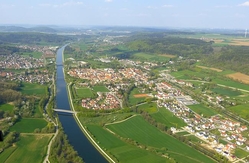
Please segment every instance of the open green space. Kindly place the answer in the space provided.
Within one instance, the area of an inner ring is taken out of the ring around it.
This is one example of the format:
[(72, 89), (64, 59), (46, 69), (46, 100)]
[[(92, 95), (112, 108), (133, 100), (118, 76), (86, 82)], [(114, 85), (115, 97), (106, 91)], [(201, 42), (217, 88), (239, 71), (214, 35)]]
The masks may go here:
[(243, 104), (241, 105), (233, 106), (229, 108), (229, 110), (238, 115), (242, 117), (243, 118), (244, 118), (248, 120), (249, 118), (249, 104)]
[(153, 162), (157, 163), (162, 162), (167, 162), (167, 159), (164, 158), (150, 152), (144, 149), (139, 148), (133, 145), (124, 142), (106, 130), (99, 126), (95, 125), (87, 125), (87, 128), (96, 139), (98, 144), (99, 145), (110, 154), (115, 156), (116, 159), (117, 157), (118, 162), (124, 162), (135, 163), (139, 162), (148, 163)]
[(50, 135), (22, 135), (21, 134), (20, 139), (16, 144), (16, 148), (17, 148), (10, 156), (7, 160), (6, 160), (2, 162), (9, 163), (26, 163), (31, 162), (33, 163), (38, 162), (42, 162), (46, 154), (47, 145), (51, 137)]
[(16, 147), (12, 147), (14, 146), (10, 147), (6, 149), (1, 153), (0, 154), (0, 162), (4, 163), (11, 155), (16, 149)]
[(139, 97), (134, 97), (135, 94), (141, 94), (141, 91), (140, 93), (139, 88), (135, 88), (130, 92), (129, 97), (129, 103), (132, 105), (136, 105), (144, 101), (145, 101), (145, 97), (141, 97), (137, 98)]
[(164, 124), (169, 127), (173, 127), (180, 128), (187, 125), (186, 124), (182, 119), (181, 119), (177, 117), (171, 112), (167, 109), (163, 107), (158, 109), (160, 110), (156, 113), (150, 115), (156, 120), (156, 121)]
[(9, 104), (4, 104), (0, 105), (0, 110), (3, 111), (12, 111), (14, 107), (13, 105)]
[(137, 109), (140, 110), (145, 111), (151, 114), (152, 113), (156, 113), (158, 111), (157, 106), (157, 104), (153, 102), (147, 103), (147, 102), (141, 105), (139, 105)]
[(84, 88), (75, 88), (77, 96), (80, 98), (90, 98), (94, 97), (93, 93), (92, 93), (91, 89), (90, 89), (86, 87)]
[(93, 86), (93, 90), (96, 92), (109, 92), (109, 91), (105, 86), (97, 85), (95, 86)]
[(159, 61), (161, 62), (165, 61), (169, 61), (170, 59), (170, 57), (168, 57), (160, 55), (153, 54), (143, 53), (136, 53), (132, 56), (134, 56), (134, 58), (144, 61)]
[(212, 90), (212, 91), (218, 94), (231, 97), (238, 96), (242, 94), (238, 91), (226, 88), (217, 87), (213, 89)]
[(194, 105), (188, 105), (189, 108), (200, 115), (202, 115), (206, 117), (208, 117), (218, 114), (214, 109), (207, 107), (202, 104), (196, 104)]
[(109, 129), (122, 137), (132, 139), (142, 144), (147, 146), (151, 146), (157, 148), (168, 148), (167, 153), (169, 153), (171, 157), (172, 157), (179, 162), (185, 162), (185, 163), (189, 162), (193, 163), (194, 162), (208, 162), (206, 163), (215, 162), (213, 160), (201, 153), (183, 143), (176, 139), (164, 133), (163, 133), (153, 126), (146, 122), (141, 116), (137, 116), (132, 118), (128, 120), (121, 123), (113, 124), (106, 126)]
[(38, 118), (22, 118), (22, 119), (15, 123), (10, 129), (10, 131), (15, 131), (21, 133), (33, 133), (35, 129), (39, 128), (40, 129), (44, 128), (47, 124), (47, 123), (44, 119)]
[(47, 89), (46, 91), (47, 87), (46, 85), (35, 84), (27, 83), (23, 83), (23, 86), (21, 87), (21, 91), (23, 94), (30, 95), (37, 95), (41, 96), (46, 95)]
[(42, 52), (25, 52), (20, 55), (27, 57), (31, 57), (35, 58), (40, 59), (43, 54)]
[(236, 148), (235, 151), (234, 155), (239, 158), (243, 158), (248, 156), (249, 154), (249, 153), (239, 148)]

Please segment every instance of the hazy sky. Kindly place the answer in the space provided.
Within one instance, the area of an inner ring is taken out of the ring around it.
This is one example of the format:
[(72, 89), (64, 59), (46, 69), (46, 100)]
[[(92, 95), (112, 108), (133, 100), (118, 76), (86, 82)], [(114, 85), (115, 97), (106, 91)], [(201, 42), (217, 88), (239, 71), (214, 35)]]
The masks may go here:
[(7, 0), (0, 0), (0, 25), (7, 24), (19, 24), (42, 25), (104, 25), (127, 26), (176, 27), (214, 28), (249, 28), (249, 1), (243, 0)]

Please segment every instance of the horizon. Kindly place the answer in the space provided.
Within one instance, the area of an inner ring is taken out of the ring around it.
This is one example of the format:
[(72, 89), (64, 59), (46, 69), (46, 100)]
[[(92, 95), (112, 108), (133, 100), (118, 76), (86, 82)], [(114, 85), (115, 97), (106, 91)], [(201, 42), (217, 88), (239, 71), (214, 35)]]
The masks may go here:
[(192, 0), (184, 1), (180, 0), (172, 2), (163, 0), (151, 1), (145, 1), (139, 0), (135, 1), (127, 0), (97, 0), (93, 1), (79, 0), (69, 0), (51, 1), (47, 0), (29, 1), (21, 1), (15, 0), (6, 2), (2, 0), (0, 0), (0, 24), (19, 25), (24, 25), (53, 26), (90, 26), (135, 27), (169, 28), (182, 28), (205, 29), (245, 29), (249, 28), (249, 24), (247, 20), (249, 19), (249, 1), (241, 0), (228, 0), (219, 2), (212, 0), (200, 0), (202, 1)]

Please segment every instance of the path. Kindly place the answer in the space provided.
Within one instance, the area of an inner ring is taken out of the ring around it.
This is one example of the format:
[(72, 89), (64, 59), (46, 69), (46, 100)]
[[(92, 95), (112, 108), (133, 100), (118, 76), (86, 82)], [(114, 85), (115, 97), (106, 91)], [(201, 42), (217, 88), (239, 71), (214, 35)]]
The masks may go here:
[(104, 126), (114, 124), (121, 123), (125, 121), (129, 120), (129, 119), (134, 117), (138, 115), (136, 114), (134, 115), (132, 115), (132, 116), (120, 121), (108, 123), (104, 124), (106, 125)]

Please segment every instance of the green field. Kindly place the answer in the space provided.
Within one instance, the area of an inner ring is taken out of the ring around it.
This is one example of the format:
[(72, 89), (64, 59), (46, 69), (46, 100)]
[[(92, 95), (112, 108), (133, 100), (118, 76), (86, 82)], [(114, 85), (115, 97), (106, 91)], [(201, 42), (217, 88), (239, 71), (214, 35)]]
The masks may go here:
[(210, 108), (207, 107), (202, 104), (196, 104), (194, 105), (188, 105), (189, 108), (200, 115), (202, 115), (202, 114), (207, 117), (208, 117), (218, 114), (214, 109)]
[(6, 161), (9, 157), (17, 148), (12, 146), (13, 147), (10, 147), (6, 149), (1, 153), (0, 154), (0, 162), (2, 162), (2, 163)]
[(238, 96), (242, 94), (238, 91), (233, 90), (226, 88), (217, 87), (213, 89), (212, 90), (212, 91), (218, 94), (231, 97)]
[(39, 128), (40, 129), (44, 128), (47, 124), (47, 123), (44, 119), (38, 118), (24, 118), (22, 119), (13, 125), (10, 129), (10, 131), (15, 131), (21, 133), (33, 133), (35, 129)]
[(154, 54), (142, 53), (136, 53), (132, 56), (134, 56), (134, 58), (144, 61), (161, 61), (159, 62), (165, 61), (169, 61), (170, 58), (165, 56), (162, 56)]
[(159, 112), (152, 114), (151, 115), (156, 121), (164, 124), (169, 127), (175, 127), (180, 128), (187, 125), (186, 124), (182, 119), (181, 119), (177, 117), (171, 112), (168, 109), (164, 108), (159, 108)]
[(132, 163), (142, 162), (145, 163), (155, 162), (156, 163), (162, 162), (167, 162), (167, 159), (166, 159), (155, 154), (151, 153), (148, 151), (129, 144), (120, 140), (120, 139), (115, 136), (101, 127), (96, 125), (87, 125), (88, 130), (90, 131), (92, 135), (96, 138), (99, 145), (110, 154), (116, 156), (114, 157), (118, 159), (118, 162), (125, 163), (127, 162)]
[(35, 58), (40, 59), (43, 54), (42, 52), (24, 52), (26, 53), (22, 53), (21, 55), (27, 57), (31, 57)]
[(147, 146), (151, 146), (157, 148), (168, 148), (167, 153), (169, 153), (171, 158), (172, 157), (179, 162), (189, 163), (200, 162), (205, 162), (209, 163), (214, 162), (213, 160), (190, 147), (181, 142), (174, 138), (168, 135), (163, 133), (153, 126), (148, 123), (140, 116), (136, 116), (122, 123), (120, 123), (109, 125), (106, 127), (109, 129), (122, 137), (132, 139), (142, 144)]
[(129, 95), (129, 102), (131, 105), (135, 105), (139, 103), (139, 102), (143, 102), (145, 99), (145, 97), (137, 98), (134, 97), (135, 94), (141, 94), (141, 91), (140, 93), (138, 88), (134, 88)]
[(109, 90), (104, 86), (94, 86), (93, 89), (95, 92), (109, 92)]
[(157, 104), (153, 102), (149, 102), (151, 103), (145, 103), (141, 105), (139, 105), (137, 109), (140, 110), (145, 111), (149, 113), (156, 113), (158, 111), (157, 106)]
[(92, 93), (91, 89), (84, 87), (86, 88), (75, 88), (77, 96), (80, 98), (90, 98), (94, 97), (93, 93)]
[(23, 82), (23, 87), (21, 87), (21, 91), (23, 94), (30, 95), (38, 95), (42, 96), (47, 94), (46, 93), (47, 86), (38, 84), (24, 83)]
[(9, 104), (4, 104), (0, 105), (0, 110), (5, 111), (12, 111), (14, 107), (13, 105)]
[(249, 104), (245, 104), (243, 105), (239, 105), (230, 107), (229, 110), (230, 110), (235, 113), (242, 117), (243, 118), (247, 119), (248, 120), (249, 119), (248, 114), (249, 116)]
[(249, 153), (239, 148), (236, 148), (235, 151), (234, 155), (239, 158), (243, 158), (248, 156), (249, 154)]
[[(2, 162), (9, 163), (31, 163), (42, 162), (46, 154), (47, 145), (51, 137), (50, 135), (45, 135), (47, 136), (41, 135), (36, 135), (38, 136), (32, 135), (22, 135), (21, 134), (20, 139), (16, 144), (16, 148), (17, 148), (10, 156), (10, 157), (6, 160)], [(6, 151), (2, 152), (5, 153), (5, 152)]]

